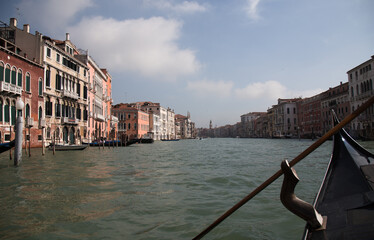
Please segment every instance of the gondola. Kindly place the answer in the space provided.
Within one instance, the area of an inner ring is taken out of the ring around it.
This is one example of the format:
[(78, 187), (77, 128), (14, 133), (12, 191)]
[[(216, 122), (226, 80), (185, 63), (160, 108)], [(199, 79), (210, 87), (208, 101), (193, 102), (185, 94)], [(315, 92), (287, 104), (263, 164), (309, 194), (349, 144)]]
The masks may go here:
[(1, 143), (0, 146), (0, 153), (4, 152), (9, 150), (15, 146), (15, 140), (12, 141), (4, 143)]
[(342, 128), (339, 132), (334, 135), (333, 148), (333, 152), (321, 186), (314, 202), (314, 207), (324, 219), (323, 227), (314, 230), (308, 223), (306, 227), (303, 238), (304, 240), (339, 239), (358, 239), (363, 240), (368, 239), (374, 239), (374, 155), (362, 147)]
[(73, 151), (82, 150), (86, 149), (88, 145), (85, 144), (81, 145), (64, 145), (56, 144), (54, 147), (52, 143), (49, 147), (49, 150), (53, 150), (53, 147), (55, 151)]

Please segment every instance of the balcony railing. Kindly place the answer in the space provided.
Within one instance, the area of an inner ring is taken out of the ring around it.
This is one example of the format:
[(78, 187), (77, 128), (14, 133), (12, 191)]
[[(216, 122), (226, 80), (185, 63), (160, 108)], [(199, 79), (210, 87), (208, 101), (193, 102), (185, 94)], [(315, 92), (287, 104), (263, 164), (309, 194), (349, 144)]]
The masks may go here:
[(1, 81), (0, 84), (0, 88), (2, 92), (8, 92), (13, 94), (20, 95), (22, 94), (22, 87), (17, 86), (3, 81)]
[(62, 92), (63, 96), (66, 97), (74, 99), (78, 99), (79, 97), (77, 93), (69, 91), (64, 89)]
[(34, 119), (30, 117), (27, 117), (26, 120), (26, 124), (25, 122), (26, 127), (32, 127), (34, 124)]
[(118, 122), (119, 121), (118, 118), (112, 115), (111, 116), (111, 121), (114, 122)]
[(38, 125), (39, 129), (41, 129), (46, 127), (46, 120), (44, 118), (40, 118), (42, 119), (39, 119), (39, 127)]
[(75, 119), (67, 117), (62, 117), (61, 119), (61, 123), (64, 124), (77, 124), (81, 121), (79, 119)]
[(95, 120), (101, 121), (104, 122), (105, 120), (104, 116), (102, 114), (96, 113), (94, 115)]

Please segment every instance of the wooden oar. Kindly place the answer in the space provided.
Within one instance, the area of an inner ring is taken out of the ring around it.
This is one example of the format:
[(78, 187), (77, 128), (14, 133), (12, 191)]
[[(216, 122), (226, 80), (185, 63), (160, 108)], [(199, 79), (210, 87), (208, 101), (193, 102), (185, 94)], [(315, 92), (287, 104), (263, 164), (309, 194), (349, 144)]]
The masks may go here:
[[(292, 160), (289, 164), (291, 167), (295, 165), (321, 145), (336, 133), (347, 124), (350, 122), (374, 103), (374, 96), (373, 96), (356, 110), (344, 119), (337, 125), (329, 131), (323, 136), (309, 147)], [(279, 170), (249, 194), (227, 211), (193, 239), (200, 239), (208, 233), (238, 209), (259, 193), (273, 182), (283, 174), (282, 170)]]

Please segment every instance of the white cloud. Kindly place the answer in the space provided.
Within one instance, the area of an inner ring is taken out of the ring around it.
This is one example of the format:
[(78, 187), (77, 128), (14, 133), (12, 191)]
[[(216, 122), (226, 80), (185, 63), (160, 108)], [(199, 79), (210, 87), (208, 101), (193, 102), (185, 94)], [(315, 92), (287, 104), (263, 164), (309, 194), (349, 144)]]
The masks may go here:
[(247, 4), (245, 8), (246, 12), (250, 19), (255, 20), (257, 20), (259, 18), (258, 11), (258, 5), (260, 1), (261, 0), (247, 0)]
[(252, 83), (248, 85), (242, 89), (235, 89), (235, 94), (238, 98), (245, 99), (257, 99), (261, 100), (272, 101), (275, 103), (278, 98), (287, 98), (306, 97), (310, 97), (319, 93), (323, 90), (318, 89), (303, 91), (297, 91), (288, 89), (279, 82), (275, 81), (267, 81), (265, 82), (260, 82)]
[(144, 1), (147, 6), (154, 7), (159, 8), (157, 9), (172, 11), (179, 13), (189, 13), (189, 14), (198, 12), (202, 12), (206, 11), (206, 7), (203, 6), (196, 2), (192, 1), (183, 1), (183, 2), (179, 4), (175, 4), (173, 3), (169, 0), (146, 0)]
[(199, 95), (209, 97), (219, 97), (217, 98), (224, 97), (228, 97), (231, 95), (233, 84), (232, 82), (217, 81), (217, 82), (213, 81), (203, 80), (202, 81), (188, 82), (187, 85), (187, 89), (191, 90), (195, 92)]
[(65, 1), (57, 0), (22, 0), (18, 5), (18, 7), (22, 13), (22, 15), (27, 22), (34, 25), (46, 30), (50, 33), (54, 33), (56, 31), (61, 31), (78, 12), (94, 5), (93, 0), (63, 0)]
[(77, 45), (89, 50), (90, 53), (100, 66), (109, 68), (111, 71), (122, 72), (131, 72), (155, 79), (170, 81), (176, 80), (180, 76), (196, 73), (200, 67), (193, 51), (189, 49), (180, 49), (175, 41), (179, 38), (182, 23), (175, 20), (168, 20), (161, 17), (155, 17), (147, 19), (142, 18), (138, 19), (120, 21), (113, 19), (106, 19), (102, 17), (94, 17), (92, 18), (85, 18), (77, 25), (68, 29), (70, 33), (72, 41)]

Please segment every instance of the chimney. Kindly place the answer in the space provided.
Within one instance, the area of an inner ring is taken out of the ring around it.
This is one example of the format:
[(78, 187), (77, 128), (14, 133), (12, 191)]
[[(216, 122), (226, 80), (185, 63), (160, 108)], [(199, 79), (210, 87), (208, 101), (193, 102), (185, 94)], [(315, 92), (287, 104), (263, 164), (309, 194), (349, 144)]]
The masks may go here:
[(23, 27), (23, 31), (27, 32), (28, 34), (30, 30), (30, 28), (29, 24), (24, 24)]
[(68, 33), (66, 33), (66, 41), (70, 41), (70, 34)]
[(15, 18), (10, 18), (10, 26), (13, 27), (17, 27), (17, 19)]

